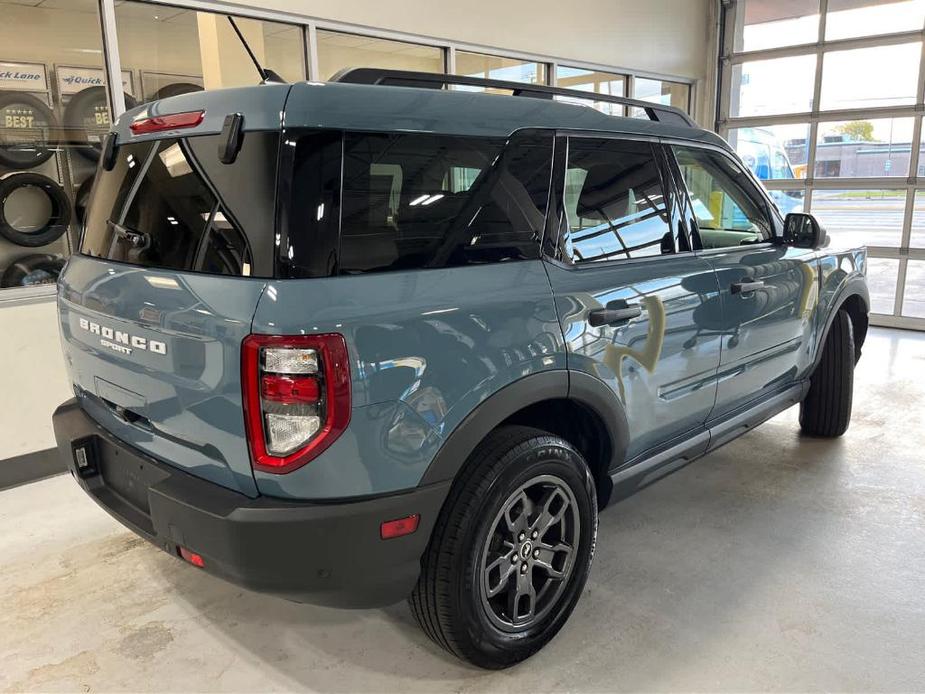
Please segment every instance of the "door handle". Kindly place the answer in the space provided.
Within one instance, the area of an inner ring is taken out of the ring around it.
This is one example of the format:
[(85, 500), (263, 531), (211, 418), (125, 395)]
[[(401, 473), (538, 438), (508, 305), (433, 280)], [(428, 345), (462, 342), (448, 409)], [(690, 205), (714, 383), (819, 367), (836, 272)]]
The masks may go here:
[(612, 325), (629, 320), (642, 315), (642, 307), (636, 304), (627, 306), (625, 302), (611, 302), (607, 308), (592, 309), (588, 314), (588, 322), (593, 327), (599, 327), (605, 325)]
[(732, 284), (730, 288), (732, 294), (736, 294), (752, 292), (765, 286), (764, 282), (760, 280), (756, 280), (746, 277), (741, 281)]

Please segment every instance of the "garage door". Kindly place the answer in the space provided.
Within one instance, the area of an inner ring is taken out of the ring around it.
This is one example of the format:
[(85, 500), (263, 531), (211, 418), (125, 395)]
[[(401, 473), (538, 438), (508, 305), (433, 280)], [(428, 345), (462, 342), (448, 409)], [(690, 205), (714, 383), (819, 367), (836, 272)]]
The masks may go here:
[(724, 9), (721, 57), (718, 131), (731, 142), (754, 173), (766, 183), (782, 212), (807, 210), (819, 218), (836, 243), (864, 244), (869, 247), (872, 323), (925, 330), (925, 156), (922, 152), (922, 131), (925, 0), (733, 0)]

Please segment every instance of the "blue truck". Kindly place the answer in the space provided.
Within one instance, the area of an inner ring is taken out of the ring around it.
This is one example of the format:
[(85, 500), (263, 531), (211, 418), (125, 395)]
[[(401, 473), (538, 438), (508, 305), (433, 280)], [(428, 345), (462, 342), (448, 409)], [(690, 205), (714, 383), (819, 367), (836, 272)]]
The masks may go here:
[(175, 96), (134, 108), (118, 119), (104, 142), (79, 248), (58, 278), (58, 311), (62, 343), (74, 396), (53, 415), (58, 447), (76, 481), (94, 501), (133, 531), (195, 567), (245, 587), (298, 601), (345, 607), (376, 607), (408, 599), (417, 622), (437, 645), (481, 667), (501, 669), (542, 649), (564, 624), (581, 595), (591, 565), (600, 510), (796, 405), (807, 435), (837, 437), (849, 426), (854, 368), (869, 324), (864, 249), (829, 251), (827, 235), (809, 214), (783, 215), (728, 144), (670, 107), (607, 96), (647, 117), (619, 118), (554, 97), (589, 98), (581, 92), (444, 75), (355, 68), (327, 83), (267, 84)]

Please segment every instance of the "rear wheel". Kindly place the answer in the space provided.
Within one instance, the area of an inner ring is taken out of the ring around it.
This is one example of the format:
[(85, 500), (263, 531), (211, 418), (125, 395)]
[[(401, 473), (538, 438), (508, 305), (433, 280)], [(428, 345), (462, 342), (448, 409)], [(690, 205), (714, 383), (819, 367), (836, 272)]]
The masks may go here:
[(422, 574), (409, 602), (416, 619), (431, 639), (451, 653), (484, 668), (503, 668), (524, 660), (550, 641), (567, 620), (579, 598), (590, 568), (597, 528), (596, 491), (587, 465), (581, 455), (566, 441), (536, 429), (514, 426), (497, 429), (477, 448), (454, 488), (436, 527), (422, 564)]
[(837, 311), (825, 343), (820, 361), (811, 377), (809, 392), (801, 404), (799, 420), (803, 432), (810, 435), (825, 437), (839, 437), (846, 431), (850, 422), (853, 396), (853, 380), (855, 360), (853, 325), (846, 311)]

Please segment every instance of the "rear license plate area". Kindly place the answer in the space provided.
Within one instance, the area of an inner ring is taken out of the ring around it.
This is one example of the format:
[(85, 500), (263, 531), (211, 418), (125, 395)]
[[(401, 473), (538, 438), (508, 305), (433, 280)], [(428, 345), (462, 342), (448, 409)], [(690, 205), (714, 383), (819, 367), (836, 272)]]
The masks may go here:
[(129, 504), (149, 517), (150, 513), (148, 491), (151, 486), (163, 478), (163, 474), (140, 458), (116, 447), (98, 438), (97, 445), (99, 470), (105, 486)]

